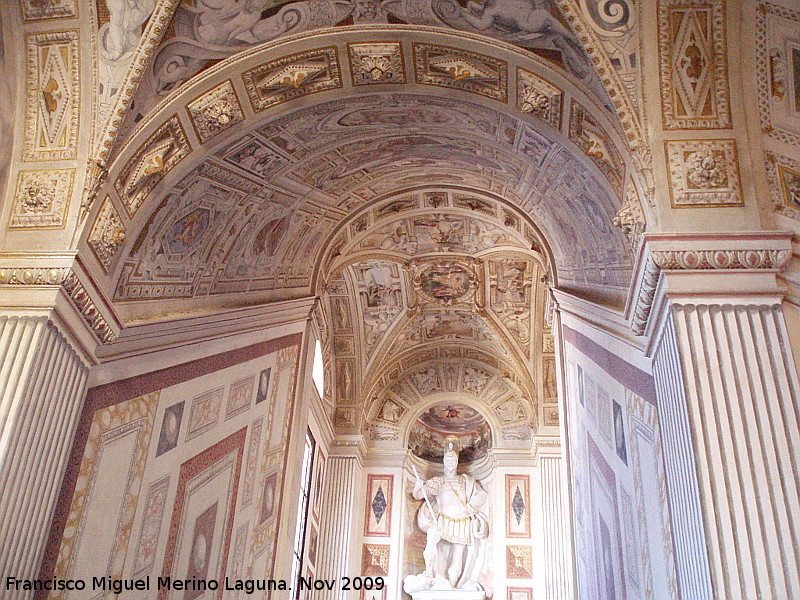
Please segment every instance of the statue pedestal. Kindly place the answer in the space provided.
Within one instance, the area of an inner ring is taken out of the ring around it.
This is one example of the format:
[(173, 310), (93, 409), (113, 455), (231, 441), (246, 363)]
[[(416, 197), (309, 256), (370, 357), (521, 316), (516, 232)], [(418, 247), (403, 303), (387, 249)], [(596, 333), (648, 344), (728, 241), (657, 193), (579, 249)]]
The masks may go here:
[(486, 591), (454, 590), (423, 590), (411, 594), (412, 600), (485, 600), (486, 596)]

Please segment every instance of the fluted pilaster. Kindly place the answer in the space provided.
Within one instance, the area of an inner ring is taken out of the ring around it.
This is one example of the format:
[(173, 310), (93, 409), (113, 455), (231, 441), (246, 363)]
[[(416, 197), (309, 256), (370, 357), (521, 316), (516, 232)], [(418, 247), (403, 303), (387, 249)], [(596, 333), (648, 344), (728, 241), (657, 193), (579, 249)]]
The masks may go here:
[[(60, 331), (44, 316), (7, 316), (0, 316), (0, 574), (25, 579), (37, 576), (59, 489), (75, 429), (84, 398), (88, 367)], [(14, 600), (30, 597), (27, 593), (7, 591), (3, 597)]]
[(547, 600), (568, 600), (568, 589), (567, 574), (569, 573), (566, 550), (565, 530), (566, 532), (563, 498), (564, 483), (562, 469), (562, 460), (560, 456), (541, 456), (540, 462), (543, 525), (544, 535), (545, 588)]
[(681, 367), (681, 361), (672, 320), (668, 319), (664, 326), (659, 346), (653, 358), (653, 372), (658, 400), (659, 423), (667, 484), (667, 503), (671, 508), (671, 517), (677, 581), (682, 598), (697, 600), (714, 600), (713, 595), (695, 458)]
[[(326, 468), (326, 475), (323, 513), (320, 528), (320, 546), (318, 552), (320, 563), (318, 578), (323, 578), (340, 581), (342, 576), (352, 576), (357, 570), (350, 568), (353, 522), (353, 505), (356, 499), (355, 494), (359, 466), (357, 458), (348, 456), (330, 456)], [(335, 589), (318, 592), (317, 600), (342, 600), (346, 593), (337, 585)]]
[[(781, 307), (777, 302), (702, 304), (675, 301), (670, 309), (686, 392), (688, 419), (693, 437), (708, 552), (715, 588), (715, 599), (800, 598), (800, 515), (798, 467), (800, 452), (800, 390)], [(673, 506), (673, 516), (682, 510), (681, 506)]]

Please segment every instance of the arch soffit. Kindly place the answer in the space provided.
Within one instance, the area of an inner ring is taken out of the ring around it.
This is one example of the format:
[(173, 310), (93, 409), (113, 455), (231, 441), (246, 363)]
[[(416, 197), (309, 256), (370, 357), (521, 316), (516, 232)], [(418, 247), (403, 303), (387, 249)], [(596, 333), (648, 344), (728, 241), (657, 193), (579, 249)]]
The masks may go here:
[[(245, 198), (249, 193), (261, 202), (280, 204), (281, 193), (273, 189), (266, 192), (253, 177), (209, 159), (212, 151), (231, 146), (232, 132), (241, 128), (251, 130), (268, 118), (277, 116), (280, 112), (308, 102), (307, 96), (258, 112), (239, 96), (247, 95), (241, 73), (269, 62), (269, 57), (299, 49), (309, 40), (289, 40), (255, 52), (245, 52), (205, 73), (187, 89), (166, 102), (140, 125), (136, 133), (110, 169), (108, 181), (100, 196), (106, 199), (95, 208), (84, 236), (84, 243), (92, 249), (93, 263), (99, 263), (98, 278), (110, 287), (124, 277), (124, 262), (121, 257), (141, 249), (143, 233), (148, 231), (165, 207), (170, 193), (185, 188), (192, 166), (201, 163), (202, 175), (221, 175), (234, 194)], [(445, 92), (450, 98), (467, 97), (470, 104), (490, 105), (496, 113), (514, 115), (521, 121), (533, 125), (532, 132), (544, 131), (561, 145), (576, 147), (563, 132), (569, 129), (564, 118), (559, 131), (546, 122), (521, 110), (519, 73), (523, 65), (549, 77), (565, 88), (569, 82), (516, 50), (497, 43), (487, 45), (467, 35), (425, 30), (418, 33), (422, 40), (470, 44), (480, 50), (500, 53), (517, 85), (516, 107), (512, 93), (505, 87), (505, 103), (477, 93), (454, 87)], [(204, 144), (187, 102), (194, 94), (195, 100), (204, 98), (228, 84), (234, 87), (231, 103), (235, 97), (239, 112), (237, 127), (222, 132)], [(586, 114), (604, 124), (610, 147), (620, 139), (605, 116), (585, 95), (572, 88), (568, 93), (558, 88), (562, 101), (581, 102), (590, 109)], [(414, 83), (405, 86), (384, 84), (353, 86), (348, 91), (355, 93), (407, 90), (425, 94), (442, 94), (442, 85), (428, 86)], [(596, 175), (603, 171), (578, 149), (570, 153), (577, 163), (591, 172), (606, 195), (612, 196), (610, 181)], [(346, 43), (353, 40), (351, 33), (332, 32), (320, 41), (333, 43), (339, 56), (346, 56)], [(342, 94), (341, 87), (354, 81), (340, 66), (340, 86), (339, 90), (318, 92), (314, 99), (331, 99)], [(311, 225), (344, 217), (340, 210), (338, 215), (306, 216)], [(196, 215), (189, 230), (203, 226), (204, 215)], [(305, 287), (304, 283), (284, 280), (284, 288), (296, 283), (299, 295)], [(406, 36), (395, 43), (408, 55)], [(170, 297), (153, 295), (157, 283), (147, 294), (140, 294), (139, 298)], [(250, 291), (241, 287), (228, 290), (231, 296)], [(178, 290), (174, 298), (185, 296), (185, 290)], [(146, 160), (152, 161), (152, 171), (148, 172)], [(115, 229), (116, 236), (109, 234), (109, 228)], [(176, 246), (180, 252), (183, 242), (179, 241)], [(500, 190), (512, 195), (514, 190)], [(117, 300), (134, 300), (117, 296)]]

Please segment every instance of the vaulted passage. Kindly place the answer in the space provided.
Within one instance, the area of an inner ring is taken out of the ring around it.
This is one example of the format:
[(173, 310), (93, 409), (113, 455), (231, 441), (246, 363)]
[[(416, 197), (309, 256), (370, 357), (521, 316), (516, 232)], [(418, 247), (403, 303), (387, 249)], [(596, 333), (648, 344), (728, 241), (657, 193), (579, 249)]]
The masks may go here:
[(0, 185), (4, 189), (0, 229), (0, 597), (12, 600), (80, 600), (128, 586), (125, 597), (142, 600), (230, 600), (252, 592), (276, 600), (774, 600), (800, 598), (799, 347), (800, 123), (800, 13), (791, 0), (534, 0), (261, 0), (21, 0), (0, 5)]

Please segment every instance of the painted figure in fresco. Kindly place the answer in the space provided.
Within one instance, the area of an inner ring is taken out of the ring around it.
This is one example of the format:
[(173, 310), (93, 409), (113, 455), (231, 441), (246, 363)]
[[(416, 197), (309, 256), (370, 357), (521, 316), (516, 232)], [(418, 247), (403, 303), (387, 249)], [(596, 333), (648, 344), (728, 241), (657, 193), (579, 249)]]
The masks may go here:
[(589, 67), (582, 55), (580, 48), (569, 31), (548, 10), (549, 1), (545, 0), (486, 0), (482, 2), (470, 0), (460, 16), (472, 26), (481, 31), (486, 31), (492, 28), (513, 33), (508, 40), (523, 46), (535, 40), (546, 40), (562, 52), (565, 62), (576, 75), (583, 78), (589, 74)]
[(132, 51), (139, 42), (142, 26), (153, 12), (155, 5), (155, 0), (105, 0), (109, 13), (109, 22), (106, 28), (100, 33), (101, 48), (109, 60), (118, 60), (125, 54)]
[(417, 524), (426, 535), (426, 545), (423, 554), (426, 567), (424, 573), (407, 576), (404, 582), (404, 590), (410, 594), (424, 590), (443, 590), (454, 589), (479, 591), (483, 589), (478, 580), (483, 570), (488, 532), (488, 495), (471, 475), (457, 473), (458, 459), (458, 438), (451, 436), (446, 439), (443, 461), (444, 474), (424, 481), (418, 477), (411, 495), (416, 499), (426, 499), (417, 512)]

